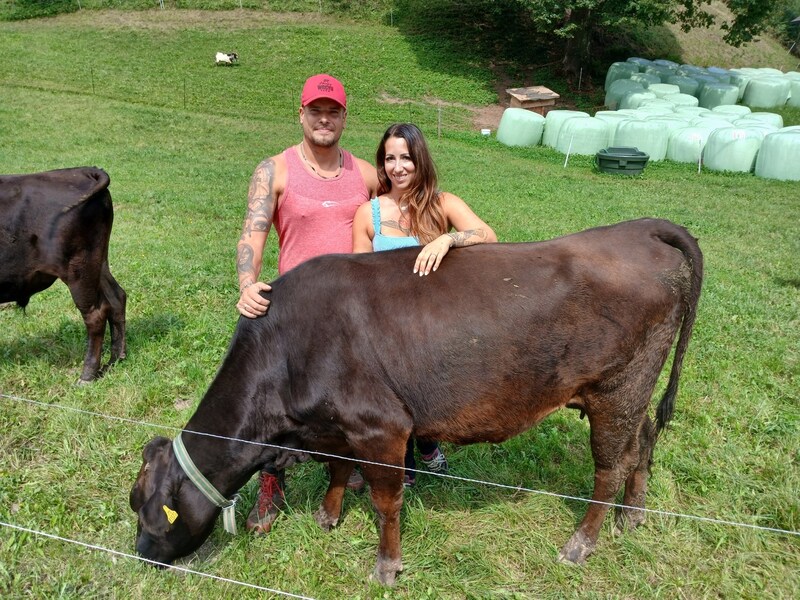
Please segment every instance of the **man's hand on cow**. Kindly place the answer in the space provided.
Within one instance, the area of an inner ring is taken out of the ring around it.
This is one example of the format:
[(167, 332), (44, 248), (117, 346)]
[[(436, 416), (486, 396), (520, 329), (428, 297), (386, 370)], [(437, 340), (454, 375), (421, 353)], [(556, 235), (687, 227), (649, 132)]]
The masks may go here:
[(414, 274), (419, 273), (420, 276), (427, 275), (432, 271), (436, 271), (441, 263), (442, 260), (454, 243), (454, 239), (449, 234), (443, 234), (433, 241), (425, 245), (417, 257), (413, 271)]
[(245, 317), (254, 318), (266, 314), (270, 301), (261, 296), (261, 291), (270, 291), (271, 287), (267, 284), (262, 282), (254, 282), (244, 287), (241, 293), (239, 301), (236, 306), (240, 314)]

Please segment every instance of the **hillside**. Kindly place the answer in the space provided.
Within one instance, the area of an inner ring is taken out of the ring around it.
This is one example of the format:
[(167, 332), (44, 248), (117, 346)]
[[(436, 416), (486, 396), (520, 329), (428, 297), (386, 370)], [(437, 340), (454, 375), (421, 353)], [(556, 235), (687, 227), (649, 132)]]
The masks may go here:
[(767, 35), (761, 37), (754, 42), (738, 48), (734, 48), (723, 41), (723, 32), (719, 25), (723, 20), (730, 18), (731, 13), (722, 2), (714, 0), (708, 10), (716, 16), (717, 24), (709, 29), (694, 29), (687, 33), (683, 32), (676, 24), (660, 28), (663, 41), (673, 40), (682, 62), (702, 66), (717, 66), (725, 68), (746, 67), (771, 67), (786, 71), (796, 70), (800, 68), (799, 59), (791, 55), (779, 42)]

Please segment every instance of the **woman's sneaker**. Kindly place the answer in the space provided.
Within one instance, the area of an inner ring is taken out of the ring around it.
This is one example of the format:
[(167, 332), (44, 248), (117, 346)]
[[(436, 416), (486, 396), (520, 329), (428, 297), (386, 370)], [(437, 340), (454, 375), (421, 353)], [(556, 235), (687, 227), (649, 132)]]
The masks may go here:
[(449, 470), (448, 464), (445, 456), (441, 450), (438, 447), (431, 455), (421, 455), (421, 461), (429, 472), (440, 474), (448, 474)]

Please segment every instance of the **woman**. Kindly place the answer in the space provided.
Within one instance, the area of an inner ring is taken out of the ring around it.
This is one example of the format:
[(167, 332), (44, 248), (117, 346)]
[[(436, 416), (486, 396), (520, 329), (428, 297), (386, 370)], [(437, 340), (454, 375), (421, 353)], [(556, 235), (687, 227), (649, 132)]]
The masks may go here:
[[(438, 189), (436, 169), (422, 132), (414, 124), (402, 123), (389, 126), (377, 149), (376, 157), (379, 185), (378, 196), (357, 209), (353, 224), (353, 252), (371, 252), (424, 244), (414, 264), (413, 272), (423, 276), (437, 270), (450, 248), (497, 241), (494, 231), (471, 210), (461, 198)], [(416, 440), (422, 462), (431, 472), (446, 473), (448, 468), (446, 458), (435, 441)], [(405, 460), (406, 470), (404, 484), (409, 487), (415, 483), (413, 439), (409, 438)]]

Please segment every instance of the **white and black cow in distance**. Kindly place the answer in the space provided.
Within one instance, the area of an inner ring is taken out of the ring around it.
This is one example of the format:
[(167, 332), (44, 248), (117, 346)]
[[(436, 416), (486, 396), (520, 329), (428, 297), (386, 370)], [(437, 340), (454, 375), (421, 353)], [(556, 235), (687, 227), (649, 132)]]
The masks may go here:
[(0, 175), (0, 302), (14, 302), (24, 309), (33, 295), (48, 288), (59, 278), (66, 284), (86, 326), (88, 341), (80, 382), (92, 381), (100, 374), (103, 343), (107, 322), (111, 331), (111, 363), (124, 358), (126, 353), (125, 330), (126, 293), (109, 271), (108, 251), (113, 219), (112, 201), (108, 188), (110, 181), (107, 172), (95, 167), (79, 167), (32, 174)]
[[(410, 268), (419, 249), (411, 248), (370, 254), (322, 256), (306, 262), (272, 282), (269, 314), (255, 320), (240, 318), (224, 362), (181, 436), (194, 465), (223, 497), (230, 498), (266, 462), (280, 468), (293, 458), (289, 451), (226, 439), (234, 438), (367, 461), (360, 464), (379, 518), (379, 548), (374, 574), (383, 584), (393, 584), (402, 567), (399, 521), (403, 495), (403, 460), (408, 436), (457, 443), (500, 442), (525, 431), (561, 407), (577, 408), (588, 416), (595, 471), (593, 498), (579, 527), (560, 552), (559, 559), (581, 564), (594, 551), (603, 520), (621, 487), (625, 490), (617, 526), (633, 528), (643, 522), (647, 480), (655, 440), (672, 417), (682, 365), (696, 316), (703, 275), (703, 257), (697, 242), (684, 228), (663, 220), (641, 219), (537, 243), (487, 244), (452, 250), (436, 274), (420, 279)], [(168, 439), (159, 436), (146, 445), (139, 474), (130, 495), (131, 508), (139, 514), (135, 549), (147, 559), (168, 563), (197, 549), (210, 534), (219, 511), (186, 476)], [(330, 486), (315, 517), (325, 531), (338, 523), (352, 461), (332, 460)], [(667, 386), (656, 410), (655, 424), (648, 415), (652, 394), (676, 337), (677, 343)]]

